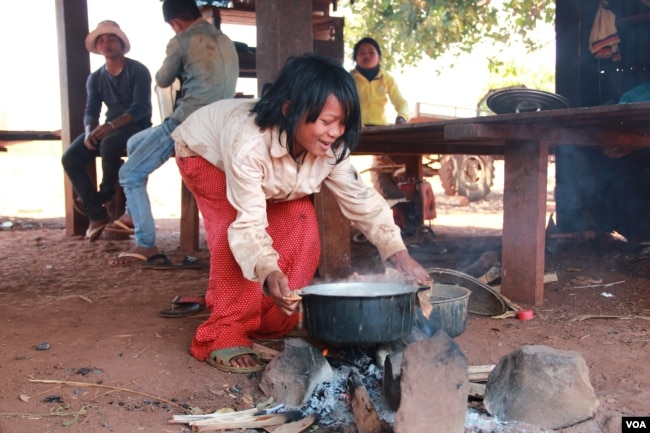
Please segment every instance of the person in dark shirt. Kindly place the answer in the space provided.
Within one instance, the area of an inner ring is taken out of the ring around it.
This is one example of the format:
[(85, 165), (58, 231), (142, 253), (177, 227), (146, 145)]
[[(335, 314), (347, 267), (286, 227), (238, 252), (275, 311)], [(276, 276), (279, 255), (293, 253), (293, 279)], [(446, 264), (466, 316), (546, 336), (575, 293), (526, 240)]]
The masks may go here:
[[(105, 205), (114, 196), (118, 183), (118, 175), (129, 137), (151, 126), (152, 107), (151, 100), (151, 75), (146, 66), (135, 60), (125, 57), (130, 48), (129, 40), (116, 22), (108, 20), (98, 23), (97, 28), (87, 35), (85, 45), (89, 52), (104, 56), (106, 63), (88, 76), (86, 83), (87, 96), (83, 121), (85, 132), (77, 137), (65, 151), (62, 157), (63, 167), (79, 199), (84, 211), (90, 221), (86, 234), (86, 239), (92, 242), (99, 237), (109, 221), (109, 215)], [(86, 165), (94, 162), (97, 155), (102, 157), (102, 179), (98, 190), (86, 171)], [(100, 124), (102, 105), (106, 107), (105, 122)]]

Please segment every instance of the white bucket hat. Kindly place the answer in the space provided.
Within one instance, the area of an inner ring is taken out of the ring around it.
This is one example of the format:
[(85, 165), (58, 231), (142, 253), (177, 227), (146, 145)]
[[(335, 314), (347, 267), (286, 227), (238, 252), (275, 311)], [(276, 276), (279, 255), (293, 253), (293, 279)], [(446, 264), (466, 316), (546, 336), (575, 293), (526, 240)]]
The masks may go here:
[(116, 22), (110, 20), (106, 20), (99, 23), (96, 28), (86, 36), (85, 45), (87, 50), (92, 53), (99, 54), (96, 47), (96, 41), (97, 37), (103, 34), (114, 34), (124, 43), (124, 55), (130, 50), (130, 43), (125, 33), (120, 28)]

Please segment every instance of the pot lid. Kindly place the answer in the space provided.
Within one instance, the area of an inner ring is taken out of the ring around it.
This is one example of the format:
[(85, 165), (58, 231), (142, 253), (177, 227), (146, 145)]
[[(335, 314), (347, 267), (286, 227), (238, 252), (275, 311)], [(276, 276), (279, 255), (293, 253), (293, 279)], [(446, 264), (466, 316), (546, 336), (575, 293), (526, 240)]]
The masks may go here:
[(557, 94), (539, 90), (523, 88), (516, 88), (512, 89), (505, 89), (497, 91), (488, 97), (486, 101), (487, 105), (494, 113), (499, 114), (519, 113), (558, 109), (570, 107), (570, 102), (562, 96)]
[(341, 283), (318, 284), (305, 287), (301, 292), (301, 296), (310, 295), (330, 296), (345, 297), (360, 297), (369, 298), (410, 294), (415, 293), (418, 288), (408, 284), (365, 282), (339, 282)]
[(503, 314), (508, 311), (507, 304), (500, 294), (486, 284), (467, 274), (450, 269), (438, 268), (428, 268), (427, 271), (432, 278), (435, 286), (436, 283), (456, 285), (466, 288), (472, 292), (468, 300), (468, 311), (475, 314), (482, 315), (494, 316)]

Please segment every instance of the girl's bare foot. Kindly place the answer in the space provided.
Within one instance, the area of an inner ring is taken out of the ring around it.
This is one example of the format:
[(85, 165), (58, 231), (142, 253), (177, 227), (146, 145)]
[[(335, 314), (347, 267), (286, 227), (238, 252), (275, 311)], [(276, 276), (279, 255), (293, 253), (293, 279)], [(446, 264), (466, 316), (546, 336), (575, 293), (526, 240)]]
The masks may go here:
[(261, 365), (263, 365), (250, 355), (241, 355), (230, 359), (229, 363), (233, 367), (255, 367)]

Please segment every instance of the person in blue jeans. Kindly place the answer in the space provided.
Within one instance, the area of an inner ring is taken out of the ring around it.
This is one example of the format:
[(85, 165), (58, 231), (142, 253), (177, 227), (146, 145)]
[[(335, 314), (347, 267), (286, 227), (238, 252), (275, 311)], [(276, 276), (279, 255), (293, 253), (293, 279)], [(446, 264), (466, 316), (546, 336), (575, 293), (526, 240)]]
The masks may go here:
[(134, 228), (135, 246), (110, 260), (110, 265), (129, 265), (133, 263), (144, 262), (161, 252), (157, 249), (155, 224), (146, 187), (149, 175), (167, 161), (174, 153), (174, 141), (170, 135), (191, 113), (201, 107), (221, 99), (234, 98), (239, 70), (238, 56), (233, 42), (211, 23), (202, 18), (200, 11), (194, 0), (163, 0), (162, 9), (164, 19), (172, 28), (176, 34), (167, 44), (165, 59), (154, 77), (157, 87), (170, 87), (176, 78), (180, 80), (181, 86), (172, 114), (159, 125), (142, 131), (130, 138), (127, 143), (128, 158), (119, 171), (119, 181), (124, 190), (127, 202), (126, 213), (112, 224), (118, 228)]
[[(90, 74), (86, 81), (86, 91), (87, 95), (83, 119), (85, 132), (76, 137), (63, 154), (61, 161), (64, 169), (79, 199), (84, 212), (90, 221), (85, 238), (92, 243), (101, 235), (110, 219), (105, 204), (111, 201), (116, 191), (119, 170), (122, 163), (121, 157), (126, 154), (127, 140), (134, 134), (151, 126), (152, 107), (151, 102), (151, 75), (146, 66), (135, 60), (125, 57), (130, 48), (129, 40), (118, 24), (113, 21), (107, 20), (99, 23), (96, 28), (86, 36), (85, 45), (89, 52), (101, 55), (105, 58), (105, 64)], [(96, 156), (101, 156), (102, 178), (98, 189), (87, 173), (86, 166), (95, 162)], [(105, 123), (100, 124), (99, 120), (103, 104), (106, 108)]]

